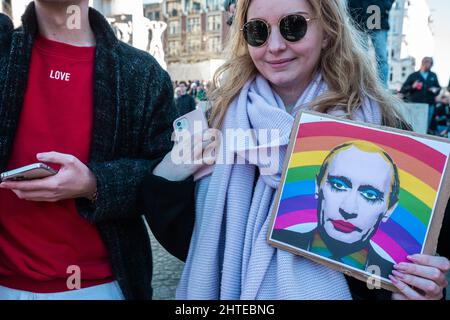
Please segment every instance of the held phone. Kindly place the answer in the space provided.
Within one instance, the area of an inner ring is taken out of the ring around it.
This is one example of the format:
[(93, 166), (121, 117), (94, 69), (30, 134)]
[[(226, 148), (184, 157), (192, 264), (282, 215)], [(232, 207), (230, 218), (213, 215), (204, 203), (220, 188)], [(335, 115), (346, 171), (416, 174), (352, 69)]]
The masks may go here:
[[(178, 118), (173, 122), (173, 126), (176, 134), (181, 132), (187, 130), (191, 135), (203, 132), (209, 128), (207, 120), (204, 113), (201, 109), (197, 109)], [(199, 169), (194, 173), (194, 182), (205, 176), (212, 173), (214, 166), (205, 164)]]
[(29, 165), (23, 167), (2, 173), (0, 177), (1, 182), (8, 181), (21, 181), (28, 180), (39, 179), (55, 175), (57, 171), (42, 163), (37, 163)]
[(208, 123), (204, 114), (201, 109), (196, 109), (180, 117), (173, 122), (173, 126), (176, 133), (181, 132), (187, 130), (192, 134), (203, 132), (204, 130), (208, 129)]

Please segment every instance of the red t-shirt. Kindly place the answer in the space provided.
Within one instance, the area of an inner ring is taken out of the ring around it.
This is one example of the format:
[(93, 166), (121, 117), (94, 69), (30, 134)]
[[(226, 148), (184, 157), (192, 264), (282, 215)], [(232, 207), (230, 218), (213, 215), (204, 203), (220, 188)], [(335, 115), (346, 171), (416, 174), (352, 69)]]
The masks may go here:
[[(106, 248), (95, 225), (90, 223), (78, 214), (74, 200), (66, 200), (55, 203), (37, 202), (21, 200), (10, 190), (0, 189), (0, 285), (20, 290), (42, 293), (68, 291), (67, 279), (75, 273), (68, 266), (78, 266), (81, 273), (81, 287), (87, 287), (108, 282), (113, 280), (111, 268)], [(36, 153), (54, 151), (73, 155), (85, 163), (88, 162), (92, 132), (93, 112), (93, 87), (95, 47), (77, 47), (37, 37), (33, 45), (27, 89), (10, 159), (7, 168), (9, 170), (37, 162)]]

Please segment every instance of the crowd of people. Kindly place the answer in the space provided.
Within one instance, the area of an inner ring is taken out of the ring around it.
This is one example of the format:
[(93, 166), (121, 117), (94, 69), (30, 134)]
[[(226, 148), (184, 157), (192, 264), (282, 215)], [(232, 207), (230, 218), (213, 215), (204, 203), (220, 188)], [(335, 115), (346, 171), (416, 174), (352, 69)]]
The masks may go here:
[[(395, 264), (389, 278), (397, 292), (373, 288), (330, 267), (276, 248), (267, 243), (270, 214), (283, 171), (283, 164), (296, 114), (301, 110), (312, 110), (377, 125), (409, 130), (409, 125), (394, 106), (399, 101), (386, 89), (383, 60), (375, 67), (367, 54), (367, 33), (351, 21), (346, 3), (339, 0), (250, 0), (226, 1), (231, 13), (231, 31), (225, 63), (217, 72), (205, 96), (205, 85), (196, 81), (174, 83), (153, 57), (119, 41), (104, 16), (89, 6), (89, 0), (79, 0), (81, 28), (69, 30), (62, 23), (68, 12), (60, 1), (35, 0), (30, 3), (22, 19), (23, 27), (14, 30), (10, 18), (0, 15), (0, 173), (40, 161), (59, 169), (56, 174), (41, 179), (0, 182), (0, 299), (152, 299), (152, 254), (146, 222), (157, 239), (171, 254), (186, 262), (177, 290), (176, 299), (276, 300), (299, 299), (350, 299), (443, 300), (450, 265), (448, 204), (435, 254), (413, 254), (407, 261)], [(236, 150), (225, 141), (217, 146), (213, 136), (171, 142), (173, 120), (190, 110), (207, 96), (210, 103), (209, 124), (213, 132), (275, 130), (278, 134)], [(440, 93), (428, 60), (424, 59), (422, 71), (411, 77), (403, 92), (412, 99), (432, 99)], [(211, 173), (194, 182), (193, 175), (205, 167), (203, 161), (174, 162), (174, 155), (187, 149), (196, 161), (213, 145), (219, 154), (230, 155), (231, 163), (215, 164)], [(268, 144), (280, 151), (268, 158), (276, 164), (274, 171), (264, 174), (267, 163), (246, 155), (256, 149), (267, 149)], [(443, 130), (449, 102), (444, 97), (433, 112), (437, 130)], [(390, 186), (378, 191), (380, 211), (389, 211)], [(356, 211), (344, 214), (340, 207), (336, 212), (344, 221), (367, 213)], [(370, 37), (374, 43), (384, 45), (385, 32)], [(387, 12), (393, 1), (368, 1), (380, 3)], [(356, 151), (348, 147), (340, 155)], [(245, 161), (233, 161), (243, 156)]]

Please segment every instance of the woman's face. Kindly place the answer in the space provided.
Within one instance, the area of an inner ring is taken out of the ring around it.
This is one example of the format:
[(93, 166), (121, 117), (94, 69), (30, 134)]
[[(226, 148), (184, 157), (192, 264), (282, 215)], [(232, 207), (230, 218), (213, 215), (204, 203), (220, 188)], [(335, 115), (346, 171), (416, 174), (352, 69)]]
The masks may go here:
[(292, 13), (300, 13), (309, 18), (314, 18), (312, 9), (307, 0), (278, 0), (274, 1), (260, 0), (252, 0), (248, 10), (247, 21), (257, 18), (265, 20), (271, 27), (271, 32), (268, 40), (262, 47), (256, 47), (248, 46), (250, 55), (257, 69), (271, 84), (274, 88), (297, 90), (304, 88), (309, 81), (319, 62), (321, 51), (326, 45), (326, 41), (324, 37), (324, 32), (318, 20), (312, 20), (308, 22), (308, 30), (304, 38), (297, 42), (289, 42), (282, 37), (279, 30), (278, 22), (280, 18)]

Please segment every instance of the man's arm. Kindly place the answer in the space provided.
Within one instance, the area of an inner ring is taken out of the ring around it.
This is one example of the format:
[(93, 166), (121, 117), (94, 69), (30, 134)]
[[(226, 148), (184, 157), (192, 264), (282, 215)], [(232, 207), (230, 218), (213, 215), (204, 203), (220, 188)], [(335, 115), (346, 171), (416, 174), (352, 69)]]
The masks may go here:
[(147, 75), (154, 84), (148, 86), (146, 106), (151, 114), (145, 115), (145, 135), (139, 159), (123, 158), (106, 162), (90, 162), (88, 166), (97, 179), (97, 200), (93, 203), (86, 199), (77, 199), (77, 204), (80, 215), (88, 220), (96, 223), (107, 220), (132, 217), (136, 217), (142, 214), (142, 209), (139, 205), (138, 196), (144, 179), (170, 150), (173, 144), (170, 139), (172, 130), (171, 122), (177, 115), (173, 103), (173, 88), (168, 74), (161, 71), (159, 78), (156, 74)]
[(409, 94), (412, 90), (412, 86), (415, 81), (414, 76), (414, 74), (410, 74), (407, 79), (403, 85), (402, 86), (400, 92), (404, 94)]

